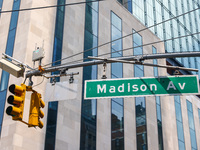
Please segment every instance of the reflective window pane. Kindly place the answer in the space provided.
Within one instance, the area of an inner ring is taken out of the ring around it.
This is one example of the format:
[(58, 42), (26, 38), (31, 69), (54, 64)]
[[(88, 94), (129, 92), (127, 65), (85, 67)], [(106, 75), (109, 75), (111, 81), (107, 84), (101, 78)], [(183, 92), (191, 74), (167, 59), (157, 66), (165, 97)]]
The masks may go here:
[[(111, 149), (114, 150), (124, 150), (124, 118), (124, 108), (123, 99), (121, 98), (113, 98), (111, 102), (111, 142), (112, 140)], [(121, 20), (115, 13), (111, 12), (111, 39), (114, 40), (122, 37), (122, 31)], [(123, 64), (121, 63), (112, 63), (111, 66), (111, 78), (122, 78), (123, 76)], [(122, 56), (122, 52), (118, 50), (122, 50), (122, 39), (120, 39), (111, 43), (111, 53), (112, 51), (111, 57), (113, 58)]]
[[(53, 150), (55, 149), (56, 133), (57, 120), (57, 116), (58, 102), (56, 101), (54, 102), (49, 102), (48, 105), (47, 123), (46, 128), (45, 147), (44, 149), (47, 150), (51, 149)], [(59, 60), (62, 58), (62, 48), (63, 36), (64, 22), (65, 6), (61, 6), (57, 8), (56, 17), (55, 31), (53, 52), (52, 62)], [(65, 4), (65, 0), (58, 0), (57, 4), (60, 5)], [(61, 64), (60, 60), (59, 62), (53, 63), (52, 66), (53, 66)], [(52, 72), (52, 74), (59, 74), (59, 71), (54, 71), (56, 72)], [(59, 82), (60, 80), (59, 76), (58, 78), (57, 76), (56, 81)]]
[(6, 98), (7, 92), (7, 88), (6, 90), (0, 91), (0, 136), (1, 134), (1, 129), (3, 121), (4, 110)]
[(197, 150), (196, 134), (195, 130), (194, 119), (193, 112), (192, 103), (191, 102), (187, 100), (187, 105), (188, 119), (189, 126), (190, 132), (191, 145), (192, 149)]
[(122, 21), (121, 20), (116, 14), (112, 12), (111, 15), (111, 24), (115, 26), (117, 29), (121, 31), (122, 27)]
[(199, 119), (199, 124), (200, 122), (200, 109), (198, 109)]
[(176, 115), (176, 119), (181, 122), (182, 122), (182, 116), (181, 107), (180, 103), (175, 102), (175, 107)]
[(178, 135), (178, 139), (184, 142), (184, 137), (183, 126), (182, 122), (177, 121), (177, 129)]
[(180, 96), (174, 96), (175, 109), (176, 115), (176, 116), (177, 132), (179, 144), (179, 150), (185, 149), (185, 146), (184, 133), (182, 118), (182, 113), (181, 109)]
[[(80, 137), (81, 135), (80, 142), (80, 150), (92, 149), (96, 149), (96, 122), (97, 108), (97, 104), (96, 99), (88, 100), (87, 101), (82, 98), (81, 126), (81, 130)], [(86, 4), (85, 17), (85, 25), (84, 46), (84, 51), (88, 52), (85, 52), (83, 57), (86, 58), (89, 56), (97, 56), (98, 52), (98, 49), (96, 48), (90, 51), (88, 51), (87, 50), (98, 46), (98, 2), (94, 2), (96, 3), (88, 3)], [(84, 83), (85, 80), (97, 79), (97, 66), (85, 66), (87, 67), (83, 67), (83, 83)], [(84, 93), (84, 84), (83, 84), (82, 93)], [(87, 61), (89, 60), (84, 60)]]

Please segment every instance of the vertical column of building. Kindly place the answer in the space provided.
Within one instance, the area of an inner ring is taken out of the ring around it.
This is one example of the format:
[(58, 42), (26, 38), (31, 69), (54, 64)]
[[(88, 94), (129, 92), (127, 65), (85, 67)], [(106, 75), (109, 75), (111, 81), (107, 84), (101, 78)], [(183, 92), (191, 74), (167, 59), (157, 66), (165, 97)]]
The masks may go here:
[[(97, 104), (96, 99), (88, 100), (84, 100), (82, 95), (82, 100), (81, 121), (80, 148), (81, 150), (96, 149), (96, 126)], [(88, 3), (86, 4), (85, 17), (85, 26), (84, 45), (84, 51), (98, 46), (98, 16), (99, 6), (98, 2), (94, 2), (92, 3)], [(97, 79), (97, 66), (88, 66), (83, 68), (83, 88), (82, 93), (84, 93), (84, 81), (86, 80)], [(93, 49), (84, 53), (84, 58), (86, 58), (89, 56), (97, 56), (98, 52), (97, 48)], [(85, 0), (88, 1), (90, 0)]]
[[(111, 148), (113, 150), (117, 149), (122, 150), (124, 149), (124, 105), (123, 98), (113, 98), (111, 101), (111, 139), (112, 143)], [(111, 12), (111, 40), (114, 40), (122, 37), (122, 21), (115, 13)], [(112, 63), (111, 66), (111, 78), (122, 78), (123, 76), (123, 64), (121, 63)], [(111, 53), (112, 51), (111, 58), (120, 57), (123, 55), (122, 52), (115, 52), (122, 49), (122, 39), (120, 39), (116, 41), (111, 43)]]
[[(146, 112), (146, 106), (145, 97), (137, 97), (135, 98), (135, 102), (136, 120), (136, 127), (137, 145), (137, 149), (141, 149), (146, 150), (148, 149), (147, 144), (147, 135)], [(134, 77), (143, 77), (144, 75), (144, 66), (140, 65), (134, 65)], [(136, 33), (137, 34), (133, 34), (133, 47), (139, 46), (142, 45), (142, 36)], [(133, 51), (134, 55), (142, 55), (143, 53), (143, 48), (141, 47), (136, 47), (138, 48), (134, 48)], [(134, 29), (133, 32), (135, 32)]]
[[(13, 54), (14, 46), (15, 42), (16, 30), (17, 30), (18, 18), (19, 12), (17, 11), (13, 12), (12, 11), (11, 17), (7, 40), (6, 49), (5, 53), (10, 56), (14, 55)], [(7, 94), (7, 90), (9, 79), (9, 73), (3, 70), (2, 73), (1, 77), (0, 90), (0, 133), (1, 131), (1, 130), (3, 118), (5, 103), (6, 96)], [(20, 8), (20, 4), (21, 0), (14, 0), (12, 10), (18, 10)], [(1, 0), (0, 3), (1, 7), (3, 1)]]
[[(163, 146), (163, 137), (162, 126), (161, 107), (160, 96), (157, 96), (155, 97), (156, 103), (157, 119), (158, 136), (159, 148), (159, 150), (163, 150), (164, 149)], [(154, 67), (154, 76), (157, 77), (158, 77), (158, 67)], [(157, 52), (157, 50), (153, 45), (152, 50), (153, 54), (156, 54)], [(158, 64), (157, 61), (157, 59), (154, 59), (153, 62), (153, 64)]]
[(180, 96), (174, 96), (175, 109), (176, 115), (176, 120), (177, 130), (178, 140), (179, 150), (185, 150), (185, 145), (184, 132), (183, 125), (182, 116), (181, 105), (180, 100)]
[[(57, 7), (56, 18), (55, 29), (54, 38), (53, 55), (52, 62), (54, 62), (61, 59), (62, 55), (63, 36), (64, 22), (65, 10), (65, 6), (59, 6), (61, 7)], [(47, 150), (51, 149), (55, 149), (56, 128), (57, 120), (57, 116), (58, 102), (56, 101), (54, 102), (49, 102), (48, 107), (47, 124), (46, 129), (45, 148), (43, 149)], [(61, 5), (65, 4), (65, 0), (58, 0), (56, 4)], [(60, 60), (59, 62), (53, 63), (52, 66), (55, 66), (61, 64)], [(52, 74), (59, 74), (58, 70), (57, 72), (53, 72)], [(60, 80), (60, 78), (56, 78), (56, 81), (59, 82)]]
[(191, 147), (192, 150), (197, 150), (197, 144), (196, 137), (195, 126), (194, 121), (193, 110), (192, 103), (191, 102), (187, 100), (187, 107), (188, 117), (189, 129), (190, 133)]

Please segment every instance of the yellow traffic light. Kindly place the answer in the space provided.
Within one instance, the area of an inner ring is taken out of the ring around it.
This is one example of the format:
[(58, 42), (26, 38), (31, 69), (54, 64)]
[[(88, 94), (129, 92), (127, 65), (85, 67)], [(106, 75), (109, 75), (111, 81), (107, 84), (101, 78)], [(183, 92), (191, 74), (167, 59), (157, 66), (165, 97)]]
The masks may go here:
[(38, 93), (34, 91), (31, 96), (30, 110), (29, 117), (29, 127), (37, 126), (41, 128), (43, 127), (43, 122), (39, 119), (42, 118), (44, 117), (44, 114), (42, 110), (41, 111), (41, 107), (44, 108), (45, 104), (43, 100), (41, 98), (41, 94)]
[(22, 120), (23, 116), (24, 103), (25, 99), (26, 90), (26, 86), (25, 84), (21, 84), (21, 86), (20, 86), (13, 84), (9, 87), (9, 91), (15, 95), (10, 95), (7, 100), (9, 104), (13, 105), (15, 106), (10, 106), (6, 109), (6, 113), (9, 115), (11, 115), (13, 120)]

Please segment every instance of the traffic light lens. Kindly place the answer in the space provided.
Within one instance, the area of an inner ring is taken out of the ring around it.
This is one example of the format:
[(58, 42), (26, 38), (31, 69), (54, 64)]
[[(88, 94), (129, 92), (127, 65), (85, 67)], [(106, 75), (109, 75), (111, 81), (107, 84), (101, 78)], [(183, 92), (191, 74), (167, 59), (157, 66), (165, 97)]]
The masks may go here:
[(21, 105), (19, 104), (23, 102), (21, 101), (23, 101), (21, 97), (10, 95), (7, 100), (9, 104), (16, 105)]
[(15, 94), (14, 89), (15, 91), (15, 84), (11, 84), (13, 85), (10, 85), (9, 90), (11, 93)]
[(14, 94), (17, 93), (22, 93), (23, 92), (23, 88), (20, 86), (13, 84), (9, 86), (9, 91)]
[[(9, 104), (13, 104), (14, 98), (14, 96), (10, 95), (7, 100), (7, 101)], [(14, 103), (14, 105), (15, 105), (15, 104)]]
[(12, 106), (10, 106), (6, 109), (6, 113), (9, 115), (13, 116), (11, 113), (13, 109)]

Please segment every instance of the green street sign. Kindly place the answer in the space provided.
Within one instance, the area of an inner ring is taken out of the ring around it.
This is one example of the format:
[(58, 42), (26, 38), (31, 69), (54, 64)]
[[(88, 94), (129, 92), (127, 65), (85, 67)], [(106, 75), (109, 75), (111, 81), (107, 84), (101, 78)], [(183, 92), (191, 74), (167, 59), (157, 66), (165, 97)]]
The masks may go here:
[(87, 99), (111, 98), (127, 97), (146, 96), (165, 95), (169, 95), (196, 94), (196, 96), (199, 92), (199, 83), (198, 76), (194, 75), (188, 75), (186, 76), (176, 76), (156, 77), (158, 78), (153, 77), (151, 78), (147, 77), (135, 78), (118, 79), (98, 80), (86, 80), (85, 83), (84, 98)]

